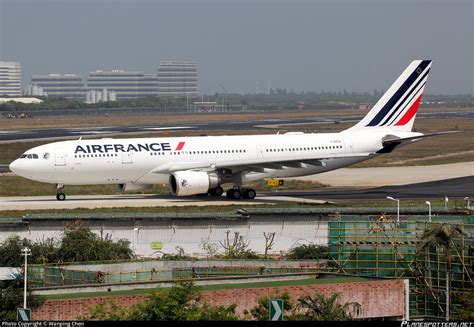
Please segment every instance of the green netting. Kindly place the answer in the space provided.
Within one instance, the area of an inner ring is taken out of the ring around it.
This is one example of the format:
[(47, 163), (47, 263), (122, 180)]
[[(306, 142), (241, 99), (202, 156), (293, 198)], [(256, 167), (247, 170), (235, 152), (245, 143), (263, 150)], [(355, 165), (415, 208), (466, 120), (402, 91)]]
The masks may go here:
[[(441, 318), (445, 315), (446, 295), (446, 276), (447, 258), (452, 266), (449, 270), (451, 303), (453, 307), (459, 304), (460, 295), (467, 293), (472, 285), (474, 257), (474, 233), (473, 216), (452, 222), (464, 232), (453, 239), (453, 245), (449, 254), (442, 246), (422, 248), (423, 240), (422, 235), (428, 223), (424, 221), (409, 221), (398, 224), (382, 217), (369, 222), (346, 219), (329, 223), (329, 258), (331, 266), (339, 272), (367, 276), (398, 278), (408, 278), (410, 282), (410, 313), (412, 317), (432, 317)], [(439, 221), (446, 221), (445, 217), (437, 217)]]

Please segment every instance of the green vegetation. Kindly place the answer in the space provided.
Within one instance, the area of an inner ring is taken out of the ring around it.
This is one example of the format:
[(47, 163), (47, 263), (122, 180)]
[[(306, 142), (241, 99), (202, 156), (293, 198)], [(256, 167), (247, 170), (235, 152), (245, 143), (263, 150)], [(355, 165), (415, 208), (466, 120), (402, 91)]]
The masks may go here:
[(106, 260), (117, 260), (130, 259), (134, 257), (133, 251), (131, 250), (129, 241), (124, 239), (113, 241), (109, 234), (99, 236), (92, 232), (86, 227), (79, 225), (70, 224), (60, 240), (49, 238), (37, 241), (23, 240), (17, 235), (12, 235), (0, 244), (0, 266), (19, 267), (23, 265), (23, 258), (21, 255), (21, 249), (26, 246), (31, 249), (30, 263), (67, 262), (93, 261)]
[(351, 320), (354, 318), (350, 312), (351, 308), (356, 317), (359, 313), (361, 306), (359, 303), (351, 302), (340, 303), (339, 299), (340, 297), (340, 293), (335, 293), (327, 297), (319, 293), (302, 297), (298, 299), (298, 302), (295, 308), (295, 312), (291, 318), (294, 320), (315, 321), (342, 321)]
[(287, 256), (288, 259), (293, 259), (297, 260), (302, 259), (328, 259), (328, 247), (326, 246), (318, 245), (311, 243), (307, 244), (296, 245), (291, 248), (288, 253)]
[[(12, 281), (0, 281), (0, 321), (16, 321), (17, 317), (16, 309), (22, 307), (23, 303), (24, 289), (22, 276), (19, 276), (18, 278)], [(27, 303), (28, 307), (33, 309), (37, 307), (44, 301), (43, 297), (37, 295), (33, 295), (28, 287), (27, 294)]]
[(80, 317), (81, 320), (122, 320), (145, 321), (187, 321), (238, 320), (238, 316), (235, 313), (235, 305), (225, 306), (216, 306), (212, 307), (203, 301), (200, 288), (191, 283), (181, 283), (172, 288), (152, 293), (146, 301), (128, 309), (112, 303), (98, 305), (90, 311), (87, 315)]
[[(99, 304), (84, 316), (78, 317), (82, 320), (114, 320), (157, 321), (180, 321), (213, 320), (217, 321), (230, 320), (240, 320), (239, 316), (235, 313), (236, 305), (222, 306), (211, 306), (202, 300), (202, 288), (196, 286), (192, 283), (185, 282), (171, 288), (152, 293), (147, 300), (130, 308), (125, 308), (113, 302)], [(340, 303), (338, 292), (328, 297), (318, 294), (311, 295), (298, 298), (296, 307), (293, 303), (288, 293), (283, 293), (259, 298), (256, 306), (244, 312), (246, 320), (268, 321), (269, 317), (268, 311), (270, 300), (277, 298), (284, 300), (284, 310), (285, 320), (307, 320), (312, 321), (353, 320), (351, 309), (357, 315), (361, 306), (356, 302)]]

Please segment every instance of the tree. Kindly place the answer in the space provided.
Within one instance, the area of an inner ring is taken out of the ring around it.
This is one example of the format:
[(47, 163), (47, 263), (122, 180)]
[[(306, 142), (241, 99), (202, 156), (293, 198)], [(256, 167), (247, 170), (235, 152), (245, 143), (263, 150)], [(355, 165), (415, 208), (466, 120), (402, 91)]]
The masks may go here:
[(129, 240), (121, 239), (115, 242), (111, 239), (111, 235), (106, 234), (105, 237), (101, 236), (100, 237), (85, 227), (80, 226), (76, 229), (66, 230), (59, 246), (59, 259), (65, 262), (92, 261), (103, 260), (120, 260), (133, 258), (133, 252), (130, 248), (130, 244)]
[(263, 233), (265, 240), (265, 246), (264, 257), (267, 258), (268, 251), (272, 249), (274, 245), (274, 242), (275, 232), (269, 233), (263, 232)]
[(440, 247), (444, 250), (445, 254), (446, 268), (446, 320), (449, 320), (450, 303), (449, 294), (451, 263), (451, 252), (453, 247), (455, 246), (454, 241), (455, 238), (460, 236), (464, 233), (457, 225), (445, 223), (441, 224), (431, 224), (427, 225), (421, 237), (422, 240), (421, 245), (421, 251), (425, 250), (429, 252), (429, 249), (433, 247), (437, 249)]
[(19, 267), (24, 265), (24, 259), (21, 255), (21, 249), (26, 245), (24, 241), (17, 235), (11, 235), (0, 244), (0, 265), (2, 266), (15, 267)]
[(219, 242), (224, 249), (225, 258), (232, 259), (248, 259), (259, 258), (252, 250), (248, 249), (250, 242), (246, 242), (239, 232), (234, 232), (234, 236), (233, 239), (230, 239), (230, 230), (226, 230), (226, 238), (223, 242)]
[(352, 320), (353, 318), (349, 311), (352, 308), (356, 315), (358, 314), (361, 306), (356, 302), (348, 302), (341, 304), (337, 302), (341, 293), (335, 293), (327, 297), (321, 294), (317, 293), (312, 296), (307, 296), (299, 298), (296, 308), (296, 313), (292, 317), (293, 320), (339, 321), (348, 320)]

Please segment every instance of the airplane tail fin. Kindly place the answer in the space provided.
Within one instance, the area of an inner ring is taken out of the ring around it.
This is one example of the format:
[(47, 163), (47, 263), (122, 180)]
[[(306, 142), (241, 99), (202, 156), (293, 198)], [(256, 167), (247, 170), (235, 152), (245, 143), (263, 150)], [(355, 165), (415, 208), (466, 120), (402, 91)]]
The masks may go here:
[(381, 128), (392, 131), (409, 132), (411, 131), (427, 80), (431, 65), (432, 60), (416, 60), (411, 63), (391, 86), (362, 120), (347, 130), (364, 130), (379, 129)]

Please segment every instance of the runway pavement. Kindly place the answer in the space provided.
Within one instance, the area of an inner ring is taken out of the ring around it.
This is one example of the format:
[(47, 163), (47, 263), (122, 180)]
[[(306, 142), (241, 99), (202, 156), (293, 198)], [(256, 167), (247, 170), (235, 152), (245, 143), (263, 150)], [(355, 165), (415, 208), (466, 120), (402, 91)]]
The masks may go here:
[[(0, 143), (19, 141), (46, 140), (69, 138), (90, 137), (109, 137), (114, 135), (118, 135), (136, 133), (149, 133), (159, 131), (182, 130), (240, 130), (256, 128), (258, 129), (269, 128), (277, 129), (285, 125), (292, 125), (296, 126), (304, 124), (321, 124), (334, 123), (335, 121), (344, 122), (359, 121), (364, 115), (349, 115), (345, 116), (323, 117), (290, 118), (278, 119), (246, 120), (248, 121), (225, 121), (184, 124), (136, 125), (138, 126), (114, 126), (67, 128), (37, 129), (8, 130), (0, 131)], [(456, 117), (470, 119), (474, 118), (474, 112), (420, 112), (417, 117), (441, 117), (451, 118)]]
[(328, 201), (295, 196), (284, 196), (283, 194), (273, 195), (264, 195), (260, 196), (255, 200), (229, 200), (224, 196), (219, 198), (213, 197), (200, 197), (196, 196), (186, 197), (177, 197), (169, 195), (134, 195), (90, 195), (70, 196), (64, 201), (57, 201), (54, 196), (37, 196), (15, 197), (0, 197), (0, 211), (7, 210), (47, 210), (70, 209), (87, 208), (85, 209), (130, 207), (166, 207), (205, 206), (249, 205), (270, 204), (285, 202), (290, 202), (322, 204)]
[(293, 178), (296, 180), (301, 180), (319, 182), (326, 185), (341, 187), (376, 187), (394, 185), (401, 185), (418, 183), (449, 179), (470, 176), (474, 176), (474, 162), (463, 162), (451, 164), (422, 166), (381, 167), (361, 168), (343, 168), (319, 174)]
[(382, 187), (370, 188), (340, 187), (331, 187), (308, 191), (294, 191), (267, 193), (265, 195), (290, 197), (294, 197), (311, 199), (322, 199), (329, 201), (348, 199), (384, 199), (388, 196), (396, 198), (409, 198), (413, 199), (418, 198), (430, 198), (437, 197), (444, 198), (445, 196), (452, 197), (463, 198), (467, 197), (474, 198), (474, 175), (465, 177), (434, 181), (405, 185), (394, 185)]

